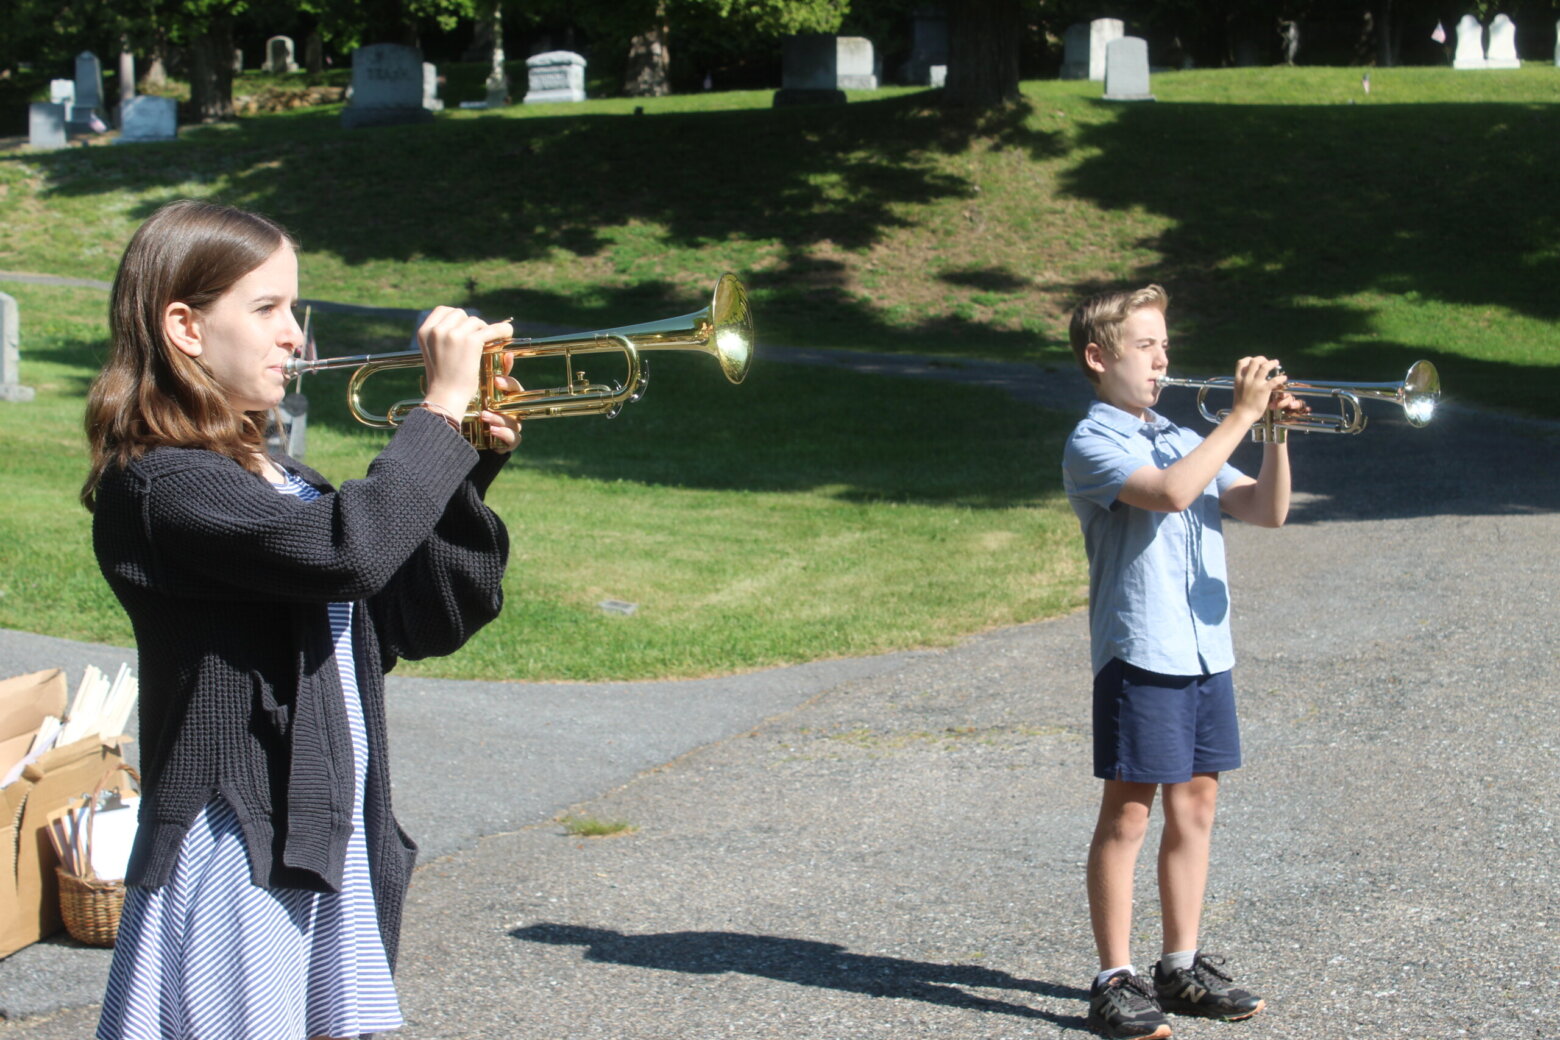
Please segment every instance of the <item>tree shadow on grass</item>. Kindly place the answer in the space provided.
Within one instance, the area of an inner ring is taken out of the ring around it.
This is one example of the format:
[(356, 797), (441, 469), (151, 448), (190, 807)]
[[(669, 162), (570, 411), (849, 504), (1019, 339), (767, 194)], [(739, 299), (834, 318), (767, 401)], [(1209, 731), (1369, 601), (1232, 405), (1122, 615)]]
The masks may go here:
[[(935, 167), (927, 155), (962, 151), (977, 135), (1042, 156), (1057, 154), (1056, 136), (1026, 127), (1027, 109), (1017, 107), (982, 118), (943, 114), (915, 94), (838, 106), (800, 106), (761, 111), (664, 112), (643, 116), (587, 113), (560, 118), (444, 119), (421, 125), (342, 132), (329, 111), (284, 119), (252, 120), (183, 142), (126, 149), (78, 149), (28, 157), (49, 179), (44, 195), (92, 195), (108, 185), (139, 192), (182, 180), (210, 186), (223, 200), (262, 211), (298, 232), (308, 250), (329, 250), (353, 264), (418, 256), (471, 263), (535, 259), (560, 248), (588, 257), (613, 246), (601, 229), (642, 221), (662, 225), (670, 243), (694, 246), (733, 237), (782, 240), (790, 249), (827, 240), (849, 250), (867, 245), (906, 221), (896, 207), (970, 192), (968, 180)], [(148, 216), (161, 200), (147, 200), (135, 216)], [(451, 208), (452, 195), (469, 203)]]
[(612, 930), (573, 925), (545, 923), (512, 930), (515, 939), (543, 944), (584, 946), (588, 961), (703, 975), (738, 973), (800, 985), (880, 997), (916, 1000), (936, 1005), (1047, 1021), (1081, 1031), (1087, 1027), (1083, 1017), (1043, 1011), (1026, 1005), (977, 995), (969, 989), (1005, 989), (1060, 999), (1087, 1000), (1087, 991), (1076, 987), (1023, 979), (1005, 972), (973, 965), (947, 964), (851, 953), (839, 944), (774, 936), (724, 932), (697, 931), (632, 935)]
[(1481, 400), (1506, 400), (1532, 415), (1551, 414), (1560, 388), (1560, 366), (1490, 361), (1414, 346), (1407, 358), (1374, 327), (1370, 296), (1408, 305), (1394, 320), (1413, 321), (1416, 305), (1425, 305), (1424, 340), (1465, 338), (1484, 331), (1440, 325), (1451, 304), (1477, 325), (1499, 327), (1504, 313), (1550, 323), (1559, 317), (1560, 209), (1546, 204), (1560, 153), (1552, 106), (1503, 103), (1299, 106), (1176, 104), (1123, 106), (1116, 118), (1082, 128), (1078, 145), (1095, 153), (1064, 174), (1063, 191), (1109, 210), (1137, 208), (1171, 219), (1166, 230), (1142, 242), (1164, 257), (1140, 277), (1165, 283), (1177, 298), (1171, 317), (1179, 364), (1232, 370), (1234, 357), (1257, 352), (1283, 357), (1287, 370), (1320, 379), (1393, 380), (1416, 355), (1435, 359), (1449, 388), (1478, 389)]

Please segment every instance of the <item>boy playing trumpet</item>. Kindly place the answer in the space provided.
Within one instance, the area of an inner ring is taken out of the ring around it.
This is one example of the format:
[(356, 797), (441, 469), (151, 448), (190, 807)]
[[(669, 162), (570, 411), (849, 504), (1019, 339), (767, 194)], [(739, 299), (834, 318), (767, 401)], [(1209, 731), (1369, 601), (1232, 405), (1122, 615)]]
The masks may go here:
[[(1153, 412), (1168, 365), (1167, 292), (1152, 284), (1140, 290), (1102, 293), (1084, 300), (1072, 314), (1070, 337), (1075, 356), (1100, 398), (1070, 436), (1064, 451), (1064, 486), (1082, 527), (1089, 561), (1095, 775), (1104, 781), (1101, 807), (1088, 858), (1087, 891), (1101, 970), (1091, 987), (1089, 1025), (1107, 1037), (1169, 1037), (1164, 1011), (1234, 1020), (1260, 1012), (1265, 1001), (1233, 983), (1223, 960), (1199, 950), (1198, 941), (1219, 775), (1242, 764), (1231, 670), (1233, 660), (1220, 512), (1255, 525), (1276, 528), (1285, 523), (1291, 498), (1287, 445), (1267, 443), (1255, 481), (1228, 464), (1232, 453), (1267, 410), (1304, 411), (1306, 406), (1281, 390), (1286, 380), (1274, 358), (1246, 357), (1237, 362), (1231, 413), (1204, 439)], [(1161, 791), (1165, 823), (1157, 861), (1164, 930), (1162, 953), (1147, 979), (1136, 972), (1129, 951), (1134, 871), (1156, 793)]]

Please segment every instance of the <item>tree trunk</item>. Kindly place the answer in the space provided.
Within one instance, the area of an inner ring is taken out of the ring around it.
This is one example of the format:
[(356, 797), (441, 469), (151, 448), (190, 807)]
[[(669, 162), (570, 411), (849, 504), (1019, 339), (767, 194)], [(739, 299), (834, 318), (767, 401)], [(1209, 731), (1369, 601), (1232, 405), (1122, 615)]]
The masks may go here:
[(665, 4), (663, 0), (657, 4), (654, 24), (631, 38), (624, 87), (626, 95), (639, 97), (664, 96), (670, 94), (669, 75), (670, 58), (669, 49), (669, 27), (666, 21)]
[(191, 50), (191, 106), (200, 122), (213, 122), (232, 118), (234, 113), (232, 98), (233, 64), (234, 50), (231, 15), (213, 17), (206, 30), (193, 39)]
[(503, 38), (501, 5), (495, 1), (489, 22), (489, 34), (491, 38), (490, 71), (485, 83), (487, 107), (494, 108), (508, 104), (510, 84), (505, 67), (506, 58), (503, 43)]
[(1393, 67), (1397, 65), (1396, 37), (1392, 15), (1392, 0), (1379, 0), (1376, 4), (1377, 14), (1376, 22), (1377, 44), (1376, 60), (1379, 67)]
[(1022, 0), (963, 0), (951, 6), (949, 22), (949, 57), (944, 104), (951, 107), (972, 108), (991, 108), (1019, 99), (1019, 57), (1023, 29)]

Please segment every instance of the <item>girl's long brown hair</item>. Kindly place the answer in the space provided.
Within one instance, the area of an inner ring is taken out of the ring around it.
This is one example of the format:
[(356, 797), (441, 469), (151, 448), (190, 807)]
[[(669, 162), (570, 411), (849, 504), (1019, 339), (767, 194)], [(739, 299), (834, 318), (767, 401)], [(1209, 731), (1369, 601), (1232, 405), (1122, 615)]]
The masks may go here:
[(171, 302), (182, 302), (199, 312), (211, 307), (235, 283), (293, 240), (282, 227), (256, 214), (204, 201), (184, 200), (163, 206), (136, 231), (125, 251), (113, 285), (110, 306), (111, 355), (89, 392), (85, 418), (91, 466), (80, 496), (84, 506), (91, 512), (96, 489), (108, 467), (124, 467), (153, 447), (164, 446), (200, 447), (228, 456), (251, 471), (260, 472), (256, 454), (263, 452), (267, 413), (238, 411), (201, 362), (174, 348), (164, 337), (164, 313)]

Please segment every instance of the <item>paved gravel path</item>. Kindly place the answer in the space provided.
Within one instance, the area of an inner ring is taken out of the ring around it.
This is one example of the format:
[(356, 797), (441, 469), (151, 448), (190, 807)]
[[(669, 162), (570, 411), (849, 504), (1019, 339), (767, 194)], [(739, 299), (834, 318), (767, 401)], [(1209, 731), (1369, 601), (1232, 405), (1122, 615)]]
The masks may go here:
[[(500, 684), (396, 684), (390, 691), (403, 807), (413, 833), (435, 837), (411, 890), (399, 982), (408, 1024), (402, 1038), (977, 1038), (1079, 1036), (1093, 957), (1080, 879), (1098, 788), (1088, 775), (1087, 626), (1080, 614), (980, 635), (954, 648), (787, 669), (701, 684), (542, 687)], [(1247, 1024), (1175, 1021), (1177, 1037), (1539, 1037), (1560, 1033), (1560, 917), (1555, 908), (1560, 710), (1554, 697), (1560, 494), (1553, 461), (1560, 425), (1489, 417), (1451, 404), (1431, 427), (1413, 431), (1380, 407), (1360, 438), (1304, 438), (1294, 448), (1300, 495), (1289, 526), (1275, 533), (1232, 525), (1229, 538), (1247, 764), (1225, 782), (1203, 935), (1272, 1006)], [(101, 985), (102, 954), (51, 941), (0, 962), (0, 1006), (25, 1016), (0, 1025), (0, 1040), (83, 1038), (95, 1020), (90, 997), (19, 1007), (20, 978), (58, 993)], [(550, 819), (562, 808), (637, 828), (616, 838), (573, 838)], [(1158, 950), (1150, 857), (1140, 867), (1139, 965)], [(978, 373), (1023, 393), (1051, 380), (1030, 371), (981, 366)], [(456, 741), (428, 725), (427, 705), (436, 701), (474, 726)], [(427, 742), (436, 752), (417, 763), (407, 753)]]

